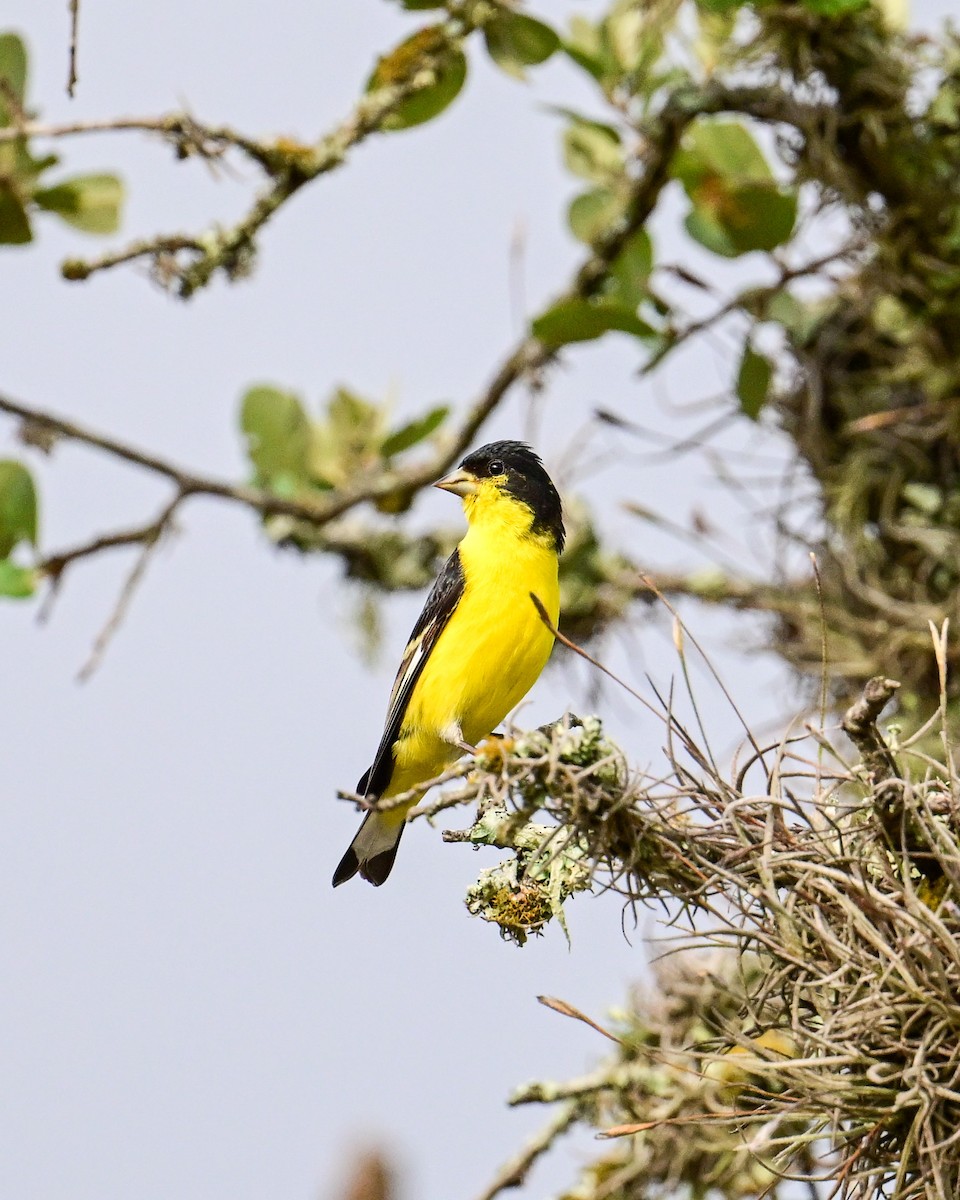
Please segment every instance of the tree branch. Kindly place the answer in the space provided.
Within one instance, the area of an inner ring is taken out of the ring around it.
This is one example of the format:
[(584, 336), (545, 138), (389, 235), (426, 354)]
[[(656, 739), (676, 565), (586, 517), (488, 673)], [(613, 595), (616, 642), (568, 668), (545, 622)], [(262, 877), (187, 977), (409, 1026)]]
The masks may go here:
[[(717, 325), (735, 312), (746, 312), (753, 316), (764, 317), (767, 305), (774, 299), (794, 280), (818, 274), (828, 266), (849, 262), (867, 246), (867, 240), (859, 230), (829, 251), (802, 264), (792, 267), (780, 262), (778, 277), (774, 283), (752, 288), (728, 298), (704, 317), (689, 321), (681, 327), (670, 330), (664, 337), (663, 343), (642, 366), (640, 374), (649, 376), (665, 358), (682, 344)], [(703, 288), (703, 282), (696, 279), (696, 286)]]
[[(251, 138), (227, 126), (205, 125), (183, 111), (160, 116), (50, 124), (22, 119), (0, 132), (0, 143), (24, 137), (56, 138), (90, 133), (136, 131), (161, 135), (173, 144), (179, 157), (217, 158), (233, 147), (255, 161), (272, 180), (242, 219), (230, 228), (213, 226), (199, 234), (168, 234), (142, 240), (94, 259), (68, 259), (61, 268), (65, 279), (82, 281), (97, 272), (142, 258), (153, 258), (156, 279), (186, 299), (208, 284), (219, 270), (235, 279), (250, 269), (256, 236), (277, 211), (305, 185), (342, 165), (349, 151), (380, 130), (401, 102), (432, 84), (444, 50), (457, 45), (486, 19), (483, 6), (452, 4), (437, 47), (425, 49), (401, 81), (377, 89), (362, 97), (350, 115), (338, 127), (311, 145), (280, 138), (268, 141)], [(669, 164), (684, 129), (696, 116), (738, 110), (765, 122), (789, 124), (801, 128), (823, 118), (823, 106), (797, 102), (784, 92), (712, 83), (705, 88), (679, 87), (668, 99), (659, 113), (640, 131), (648, 147), (641, 161), (643, 176), (625, 220), (629, 232), (644, 225), (666, 181)], [(578, 289), (589, 289), (604, 268), (587, 262), (577, 282)]]
[[(176, 493), (158, 519), (98, 536), (84, 543), (48, 556), (38, 567), (51, 581), (54, 591), (68, 565), (112, 549), (137, 545), (144, 548), (118, 604), (94, 651), (94, 665), (123, 614), (151, 552), (180, 504), (193, 495), (208, 495), (243, 505), (263, 517), (284, 516), (320, 529), (362, 503), (390, 500), (397, 512), (459, 459), (516, 382), (538, 374), (557, 354), (558, 348), (527, 334), (507, 355), (453, 432), (436, 440), (434, 454), (400, 470), (386, 463), (352, 485), (331, 492), (284, 497), (259, 487), (207, 477), (121, 440), (0, 394), (0, 411), (24, 420), (28, 430), (49, 440), (62, 437), (103, 451), (116, 459), (159, 475), (173, 483)], [(364, 98), (351, 118), (313, 150), (283, 148), (284, 165), (278, 166), (263, 145), (240, 141), (232, 131), (199, 126), (181, 114), (151, 122), (128, 121), (126, 125), (164, 134), (199, 153), (212, 154), (209, 146), (235, 144), (259, 161), (275, 180), (245, 220), (231, 231), (201, 238), (161, 238), (139, 243), (99, 260), (101, 266), (152, 256), (157, 267), (180, 281), (181, 295), (202, 285), (246, 244), (284, 201), (306, 182), (341, 163), (347, 150), (375, 130), (414, 84), (405, 84), (381, 89)], [(669, 165), (685, 129), (699, 115), (724, 106), (726, 93), (715, 87), (699, 90), (679, 87), (648, 125), (629, 204), (621, 221), (597, 241), (568, 286), (552, 303), (596, 295), (630, 237), (647, 222), (669, 177)], [(746, 607), (771, 607), (748, 585), (739, 586), (738, 601)], [(97, 264), (65, 264), (65, 270), (81, 276)], [(197, 256), (187, 269), (176, 261), (181, 250)], [(695, 590), (690, 579), (674, 587), (665, 579), (666, 591)], [(50, 128), (88, 133), (94, 130), (80, 125)], [(334, 537), (329, 548), (347, 558), (343, 548)], [(628, 595), (640, 590), (634, 578), (626, 589)]]
[[(401, 102), (433, 85), (444, 58), (489, 15), (482, 5), (450, 5), (446, 22), (437, 28), (440, 35), (421, 50), (416, 61), (405, 68), (403, 78), (365, 94), (342, 124), (311, 146), (282, 139), (267, 143), (252, 140), (224, 127), (203, 127), (182, 113), (155, 119), (131, 119), (111, 123), (48, 127), (45, 133), (55, 136), (110, 129), (136, 129), (163, 134), (172, 139), (182, 157), (196, 152), (208, 157), (235, 146), (260, 164), (272, 180), (259, 195), (245, 216), (232, 227), (213, 226), (197, 236), (165, 235), (93, 260), (72, 259), (62, 265), (65, 278), (81, 281), (96, 272), (139, 257), (153, 256), (158, 279), (186, 299), (208, 284), (219, 270), (234, 279), (249, 271), (256, 237), (272, 216), (305, 185), (343, 164), (348, 151), (382, 128)], [(20, 126), (19, 136), (31, 130), (31, 126)], [(34, 127), (32, 131), (40, 135), (45, 127)]]
[(83, 281), (95, 272), (135, 261), (142, 258), (150, 258), (153, 262), (153, 276), (160, 283), (167, 281), (177, 274), (176, 255), (184, 250), (203, 254), (204, 246), (198, 239), (184, 235), (171, 235), (140, 240), (130, 244), (126, 247), (89, 260), (67, 259), (60, 265), (63, 278), (70, 281)]
[[(436, 453), (429, 459), (400, 472), (386, 467), (352, 487), (308, 499), (284, 498), (263, 489), (205, 477), (113, 437), (0, 394), (0, 410), (53, 434), (92, 446), (126, 462), (164, 476), (174, 483), (181, 499), (194, 495), (210, 495), (242, 504), (266, 516), (283, 515), (323, 525), (360, 504), (393, 496), (410, 497), (450, 467), (471, 444), (482, 426), (518, 380), (537, 372), (556, 355), (556, 348), (528, 335), (509, 353), (452, 435), (440, 440)], [(699, 110), (686, 99), (667, 104), (660, 116), (661, 136), (651, 139), (641, 161), (641, 170), (625, 218), (598, 243), (576, 273), (570, 286), (552, 302), (595, 295), (630, 236), (647, 221), (667, 180), (669, 162), (683, 131)], [(382, 89), (366, 98), (352, 119), (329, 139), (323, 160), (329, 169), (342, 159), (344, 148), (372, 129), (389, 109), (382, 93), (398, 89)], [(135, 256), (152, 253), (149, 242), (135, 246)], [(107, 545), (129, 544), (109, 538)], [(207, 267), (214, 261), (205, 250)]]

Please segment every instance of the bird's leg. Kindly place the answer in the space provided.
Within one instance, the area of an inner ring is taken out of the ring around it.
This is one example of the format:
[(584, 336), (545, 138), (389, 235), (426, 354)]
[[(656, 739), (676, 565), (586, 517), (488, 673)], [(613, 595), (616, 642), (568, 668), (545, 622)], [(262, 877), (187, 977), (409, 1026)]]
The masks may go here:
[(465, 740), (461, 726), (459, 722), (453, 721), (441, 733), (442, 740), (459, 749), (464, 753), (473, 756), (477, 755), (477, 749)]

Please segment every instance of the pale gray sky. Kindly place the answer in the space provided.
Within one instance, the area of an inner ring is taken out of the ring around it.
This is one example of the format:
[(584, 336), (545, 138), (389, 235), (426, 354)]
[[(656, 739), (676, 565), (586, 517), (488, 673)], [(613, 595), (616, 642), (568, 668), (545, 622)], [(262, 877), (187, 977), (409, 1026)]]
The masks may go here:
[[(626, 942), (614, 899), (581, 897), (570, 906), (571, 952), (557, 929), (519, 952), (463, 910), (464, 888), (493, 857), (445, 845), (425, 826), (410, 830), (389, 886), (330, 889), (329, 877), (358, 819), (333, 793), (354, 784), (376, 745), (394, 663), (423, 597), (400, 597), (388, 603), (386, 650), (376, 670), (363, 667), (349, 640), (349, 605), (333, 562), (272, 552), (249, 514), (204, 500), (183, 509), (181, 536), (161, 550), (99, 673), (84, 687), (73, 681), (130, 565), (123, 554), (84, 565), (68, 576), (49, 625), (38, 627), (33, 606), (3, 606), (6, 758), (0, 863), (0, 938), (6, 978), (0, 994), (0, 1195), (35, 1200), (296, 1200), (334, 1196), (349, 1147), (373, 1141), (396, 1153), (407, 1200), (468, 1200), (547, 1113), (506, 1110), (507, 1092), (530, 1077), (579, 1073), (605, 1051), (598, 1036), (537, 1006), (536, 994), (556, 994), (597, 1015), (621, 1000), (647, 960), (641, 934)], [(414, 412), (446, 398), (461, 405), (480, 388), (517, 331), (508, 298), (508, 242), (518, 219), (527, 222), (526, 285), (531, 309), (563, 284), (579, 253), (563, 228), (563, 207), (575, 186), (560, 167), (557, 124), (542, 105), (579, 96), (563, 63), (549, 66), (527, 90), (497, 74), (477, 54), (465, 97), (440, 120), (408, 134), (372, 139), (341, 172), (306, 190), (268, 229), (255, 278), (231, 289), (219, 284), (186, 306), (164, 295), (133, 270), (111, 272), (82, 286), (61, 283), (55, 268), (64, 254), (97, 253), (101, 243), (39, 219), (37, 244), (2, 254), (3, 390), (211, 472), (238, 478), (246, 471), (235, 423), (238, 395), (252, 380), (294, 387), (314, 405), (339, 381)], [(29, 40), (33, 101), (49, 119), (157, 113), (187, 102), (202, 119), (313, 137), (347, 112), (375, 57), (417, 24), (381, 0), (305, 5), (288, 0), (143, 5), (84, 0), (77, 101), (65, 100), (67, 5), (5, 0), (2, 21)], [(176, 165), (166, 147), (117, 135), (63, 144), (68, 170), (117, 168), (130, 186), (123, 239), (239, 213), (253, 181), (212, 180), (201, 164)], [(167, 493), (157, 481), (66, 444), (49, 465), (40, 462), (45, 550), (153, 515)], [(550, 374), (540, 449), (555, 463), (567, 453), (584, 414), (598, 402), (668, 425), (661, 394), (635, 380), (635, 349), (608, 338)], [(732, 676), (745, 711), (761, 723), (787, 710), (791, 693), (771, 661), (737, 655), (734, 623), (698, 613), (696, 631)], [(696, 502), (734, 523), (739, 514), (692, 465), (669, 463), (630, 476), (629, 494), (684, 521)], [(534, 723), (586, 705), (583, 671), (560, 668), (546, 674), (522, 720)], [(638, 763), (657, 759), (660, 731), (619, 697), (604, 696), (598, 705)], [(613, 512), (627, 475), (608, 472), (577, 481), (645, 559), (652, 536)], [(671, 376), (674, 400), (721, 390), (732, 367), (710, 349)], [(676, 667), (662, 628), (640, 628), (633, 657), (611, 650), (642, 685), (642, 666), (666, 682)], [(548, 1196), (595, 1147), (583, 1141), (535, 1175), (529, 1195)], [(460, 518), (449, 495), (424, 495), (416, 514), (451, 523)], [(497, 418), (496, 433), (518, 433), (525, 406), (518, 398)], [(735, 721), (711, 700), (719, 745), (733, 744)], [(926, 24), (950, 6), (927, 0), (916, 8)], [(20, 454), (3, 421), (0, 455)]]

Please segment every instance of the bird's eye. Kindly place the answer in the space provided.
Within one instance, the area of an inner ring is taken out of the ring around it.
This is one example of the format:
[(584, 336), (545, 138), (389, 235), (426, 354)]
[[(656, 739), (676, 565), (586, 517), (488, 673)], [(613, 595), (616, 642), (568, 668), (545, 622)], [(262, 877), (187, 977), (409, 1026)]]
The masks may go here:
[(502, 460), (497, 459), (490, 463), (489, 468), (489, 472), (491, 476), (497, 476), (505, 473), (505, 466)]

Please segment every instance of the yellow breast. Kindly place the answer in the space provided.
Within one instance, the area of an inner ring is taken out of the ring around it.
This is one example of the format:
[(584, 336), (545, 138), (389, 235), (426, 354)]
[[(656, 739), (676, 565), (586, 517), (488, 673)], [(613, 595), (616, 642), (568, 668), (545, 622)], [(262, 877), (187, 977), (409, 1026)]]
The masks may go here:
[(465, 740), (474, 745), (488, 735), (532, 688), (549, 658), (554, 639), (541, 620), (529, 594), (535, 593), (555, 626), (559, 615), (558, 558), (550, 538), (531, 535), (529, 510), (504, 497), (487, 512), (474, 513), (459, 550), (466, 584), (462, 598), (435, 646), (412, 695), (404, 724), (403, 736), (395, 748), (396, 769), (387, 794), (397, 794), (434, 775), (462, 753), (443, 739), (451, 727), (460, 726)]

